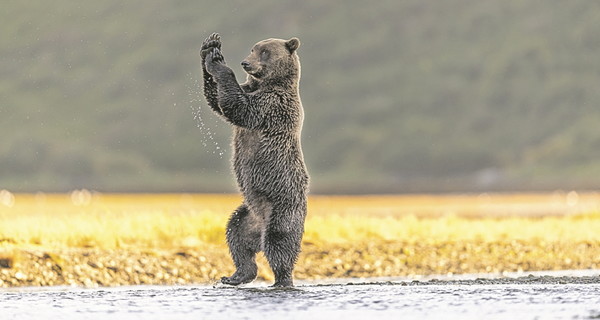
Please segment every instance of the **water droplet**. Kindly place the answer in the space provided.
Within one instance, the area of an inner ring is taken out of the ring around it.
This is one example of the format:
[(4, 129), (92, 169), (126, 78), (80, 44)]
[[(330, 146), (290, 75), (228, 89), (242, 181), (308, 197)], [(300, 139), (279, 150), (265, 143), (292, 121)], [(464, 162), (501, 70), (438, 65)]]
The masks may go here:
[[(193, 78), (190, 73), (190, 79), (194, 81), (194, 85), (192, 86), (188, 85), (188, 96), (191, 96), (190, 103), (190, 108), (192, 112), (197, 128), (199, 128), (202, 135), (200, 142), (203, 147), (207, 149), (207, 153), (212, 151), (212, 154), (219, 154), (219, 157), (223, 157), (224, 153), (221, 149), (218, 143), (215, 139), (210, 127), (206, 124), (202, 116), (202, 106), (207, 104), (203, 101), (202, 97), (201, 88), (200, 84), (198, 80)], [(208, 151), (209, 145), (214, 149)]]

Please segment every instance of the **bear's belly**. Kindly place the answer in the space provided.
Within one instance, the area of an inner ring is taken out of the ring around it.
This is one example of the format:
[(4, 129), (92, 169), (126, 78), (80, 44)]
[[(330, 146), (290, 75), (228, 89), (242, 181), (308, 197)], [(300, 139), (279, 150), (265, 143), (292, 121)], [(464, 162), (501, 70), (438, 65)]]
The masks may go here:
[(260, 132), (253, 131), (243, 128), (236, 128), (234, 135), (233, 146), (235, 159), (248, 159), (253, 158), (256, 151), (259, 147), (261, 138)]
[(271, 199), (275, 194), (280, 195), (288, 192), (295, 193), (300, 192), (306, 188), (307, 176), (305, 171), (301, 152), (298, 152), (300, 147), (294, 139), (289, 137), (278, 138), (266, 137), (260, 132), (237, 127), (234, 136), (234, 145), (233, 166), (240, 189), (245, 196), (252, 194), (265, 196)]
[(233, 140), (233, 167), (237, 180), (242, 192), (246, 193), (247, 188), (250, 184), (250, 180), (253, 174), (255, 174), (256, 168), (256, 155), (257, 151), (260, 147), (260, 142), (261, 138), (259, 132), (255, 132), (247, 129), (237, 127), (239, 128), (235, 128)]

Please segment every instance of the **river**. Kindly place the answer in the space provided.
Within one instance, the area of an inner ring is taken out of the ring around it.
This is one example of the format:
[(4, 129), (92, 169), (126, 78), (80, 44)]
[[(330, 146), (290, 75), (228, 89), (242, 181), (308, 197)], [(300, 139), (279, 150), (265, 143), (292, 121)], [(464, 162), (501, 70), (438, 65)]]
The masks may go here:
[(309, 319), (456, 319), (600, 319), (600, 278), (598, 270), (584, 276), (546, 275), (532, 275), (523, 277), (487, 278), (472, 278), (387, 281), (365, 279), (358, 281), (348, 280), (344, 283), (318, 283), (300, 282), (294, 289), (274, 289), (259, 283), (240, 288), (224, 286), (183, 286), (177, 287), (145, 286), (90, 289), (72, 288), (28, 288), (0, 290), (0, 313), (3, 319)]

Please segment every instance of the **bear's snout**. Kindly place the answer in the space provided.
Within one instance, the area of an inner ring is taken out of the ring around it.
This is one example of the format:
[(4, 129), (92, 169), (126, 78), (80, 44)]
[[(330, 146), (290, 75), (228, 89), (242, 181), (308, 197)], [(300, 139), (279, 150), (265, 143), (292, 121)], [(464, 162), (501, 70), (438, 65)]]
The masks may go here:
[(244, 70), (248, 71), (250, 70), (251, 64), (249, 62), (244, 60), (244, 61), (241, 62), (241, 64), (244, 69)]

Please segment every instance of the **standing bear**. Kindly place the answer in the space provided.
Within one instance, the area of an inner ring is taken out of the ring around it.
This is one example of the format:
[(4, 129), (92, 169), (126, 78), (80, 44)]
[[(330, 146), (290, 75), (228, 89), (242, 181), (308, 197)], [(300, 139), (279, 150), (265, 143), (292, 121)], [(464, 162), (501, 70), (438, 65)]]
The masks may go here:
[(293, 286), (293, 269), (299, 255), (307, 208), (308, 176), (301, 147), (301, 132), (304, 115), (299, 93), (300, 63), (296, 52), (301, 42), (296, 37), (288, 40), (269, 39), (258, 42), (253, 46), (250, 54), (241, 64), (247, 75), (246, 83), (238, 84), (233, 71), (227, 66), (221, 53), (221, 43), (219, 34), (213, 33), (204, 41), (201, 51), (205, 97), (210, 107), (226, 121), (233, 125), (233, 167), (239, 188), (243, 196), (243, 202), (232, 214), (227, 225), (226, 238), (236, 270), (233, 275), (220, 279), (223, 284), (238, 285), (253, 281), (257, 277), (256, 253), (263, 251), (275, 276), (274, 288)]

